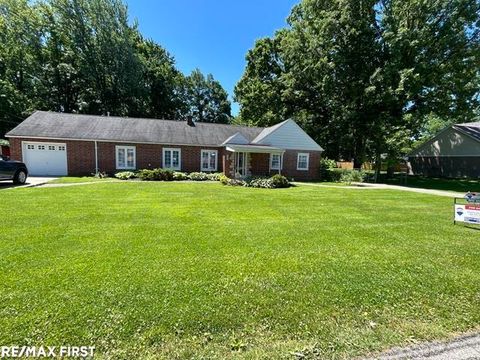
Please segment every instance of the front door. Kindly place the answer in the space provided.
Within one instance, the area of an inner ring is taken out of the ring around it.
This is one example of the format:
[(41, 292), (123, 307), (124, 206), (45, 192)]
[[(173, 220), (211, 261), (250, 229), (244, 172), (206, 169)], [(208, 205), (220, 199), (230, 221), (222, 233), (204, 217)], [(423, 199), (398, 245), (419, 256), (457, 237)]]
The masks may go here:
[(242, 178), (246, 176), (247, 174), (247, 165), (246, 167), (247, 159), (247, 153), (241, 152), (237, 152), (239, 153), (235, 153), (236, 166), (235, 167), (235, 175)]

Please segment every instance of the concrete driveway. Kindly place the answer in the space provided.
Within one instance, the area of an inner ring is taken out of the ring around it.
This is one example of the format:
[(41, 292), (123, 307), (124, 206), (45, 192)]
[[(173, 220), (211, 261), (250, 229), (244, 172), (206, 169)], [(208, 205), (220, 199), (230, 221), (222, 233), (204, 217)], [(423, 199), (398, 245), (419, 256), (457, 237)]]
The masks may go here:
[(0, 190), (7, 189), (26, 187), (32, 187), (42, 185), (50, 181), (57, 179), (57, 177), (43, 177), (31, 176), (33, 177), (28, 177), (27, 180), (26, 184), (22, 185), (16, 185), (11, 181), (0, 181)]
[(445, 342), (434, 342), (426, 343), (415, 346), (403, 348), (396, 348), (374, 357), (368, 358), (368, 360), (408, 360), (412, 359), (433, 360), (476, 360), (480, 359), (480, 333), (473, 333), (464, 335)]

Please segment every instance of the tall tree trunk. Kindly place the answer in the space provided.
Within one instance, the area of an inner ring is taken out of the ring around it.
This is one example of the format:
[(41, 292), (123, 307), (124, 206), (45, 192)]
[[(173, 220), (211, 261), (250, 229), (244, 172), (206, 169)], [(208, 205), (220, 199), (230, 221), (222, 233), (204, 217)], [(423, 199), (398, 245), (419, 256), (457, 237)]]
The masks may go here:
[(382, 162), (381, 158), (381, 154), (380, 151), (377, 151), (376, 155), (375, 164), (375, 171), (374, 182), (377, 183), (378, 181), (381, 169)]

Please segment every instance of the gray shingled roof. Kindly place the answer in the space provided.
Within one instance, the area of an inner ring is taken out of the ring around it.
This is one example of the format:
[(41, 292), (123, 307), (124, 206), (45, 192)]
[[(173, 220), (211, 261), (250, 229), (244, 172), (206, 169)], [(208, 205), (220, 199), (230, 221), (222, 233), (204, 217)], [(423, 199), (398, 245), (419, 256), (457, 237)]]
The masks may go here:
[(163, 120), (151, 119), (96, 116), (37, 111), (12, 130), (5, 135), (9, 137), (29, 137), (61, 139), (102, 140), (147, 143), (191, 145), (220, 145), (228, 138), (238, 132), (251, 141), (261, 133), (264, 128), (205, 123), (196, 123), (193, 127), (188, 125), (186, 121)]
[(480, 141), (480, 122), (473, 122), (471, 123), (456, 124), (452, 127), (461, 131)]

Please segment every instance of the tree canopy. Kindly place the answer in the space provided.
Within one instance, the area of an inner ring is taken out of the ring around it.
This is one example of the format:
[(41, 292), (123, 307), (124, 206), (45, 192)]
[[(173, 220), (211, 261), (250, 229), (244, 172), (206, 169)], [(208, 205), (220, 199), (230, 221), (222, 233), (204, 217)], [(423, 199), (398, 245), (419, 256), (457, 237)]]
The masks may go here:
[(226, 93), (218, 81), (214, 80), (212, 75), (203, 76), (198, 69), (191, 76), (185, 76), (176, 68), (174, 59), (163, 47), (141, 35), (136, 24), (130, 25), (126, 5), (120, 0), (48, 0), (31, 2), (27, 0), (0, 0), (0, 136), (12, 128), (35, 109), (57, 111), (144, 117), (178, 119), (191, 115), (198, 121), (230, 122), (230, 103)]
[(326, 150), (326, 155), (339, 159), (354, 159), (357, 166), (367, 159), (379, 159), (382, 153), (394, 158), (404, 153), (410, 144), (430, 130), (433, 119), (443, 119), (443, 123), (472, 121), (479, 114), (480, 74), (480, 40), (479, 36), (480, 6), (478, 0), (360, 0), (304, 0), (294, 7), (288, 19), (288, 27), (277, 32), (274, 37), (259, 39), (246, 56), (247, 64), (245, 72), (235, 88), (235, 98), (240, 104), (240, 117), (246, 124), (271, 125), (289, 117), (296, 119)]

